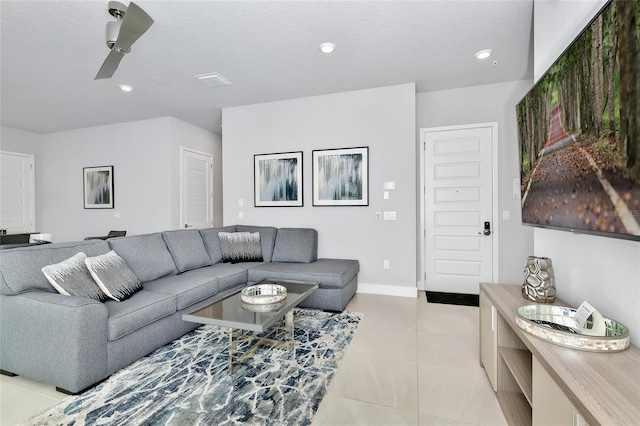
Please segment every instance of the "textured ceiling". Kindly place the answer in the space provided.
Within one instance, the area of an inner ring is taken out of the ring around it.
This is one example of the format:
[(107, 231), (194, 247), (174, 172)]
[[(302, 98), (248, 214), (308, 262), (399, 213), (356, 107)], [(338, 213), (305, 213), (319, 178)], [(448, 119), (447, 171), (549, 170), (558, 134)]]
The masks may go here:
[[(414, 82), (418, 92), (431, 91), (532, 78), (532, 0), (415, 1), (136, 1), (156, 21), (149, 31), (136, 42), (111, 79), (93, 80), (109, 51), (105, 44), (105, 24), (113, 19), (107, 12), (107, 1), (47, 1), (1, 0), (0, 5), (1, 125), (42, 133), (165, 116), (172, 116), (220, 134), (221, 108)], [(232, 82), (231, 86), (211, 88), (204, 85), (193, 76), (216, 71)], [(495, 54), (487, 61), (477, 61), (472, 54), (484, 48), (492, 48)], [(327, 40), (338, 46), (332, 55), (321, 54), (317, 46)], [(131, 94), (118, 91), (118, 84), (129, 84), (136, 88)]]

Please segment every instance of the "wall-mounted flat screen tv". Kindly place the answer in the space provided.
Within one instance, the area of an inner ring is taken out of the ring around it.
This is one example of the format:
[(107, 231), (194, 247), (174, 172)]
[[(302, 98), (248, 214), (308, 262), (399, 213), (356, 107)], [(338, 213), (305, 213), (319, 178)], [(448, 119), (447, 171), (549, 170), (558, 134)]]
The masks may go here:
[(636, 240), (640, 241), (640, 1), (614, 0), (605, 5), (591, 22), (563, 53), (516, 106), (520, 164), (522, 224)]

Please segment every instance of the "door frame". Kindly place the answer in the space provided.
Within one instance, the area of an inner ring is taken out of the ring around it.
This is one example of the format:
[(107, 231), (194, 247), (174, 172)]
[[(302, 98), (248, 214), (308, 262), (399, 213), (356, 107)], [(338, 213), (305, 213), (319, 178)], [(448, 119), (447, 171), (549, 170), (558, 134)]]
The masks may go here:
[(183, 225), (185, 222), (184, 211), (183, 207), (185, 194), (183, 189), (184, 179), (183, 161), (185, 153), (189, 152), (208, 157), (210, 160), (210, 167), (208, 171), (208, 178), (211, 190), (209, 199), (210, 219), (210, 226), (213, 227), (215, 222), (214, 200), (215, 194), (213, 167), (214, 157), (212, 153), (201, 151), (184, 146), (180, 146), (179, 172), (180, 178), (179, 200), (180, 204), (179, 209), (179, 213), (180, 221), (178, 229), (184, 229)]
[(32, 220), (31, 227), (31, 233), (35, 232), (37, 228), (36, 207), (36, 202), (37, 198), (36, 193), (35, 159), (35, 155), (31, 154), (24, 153), (4, 150), (0, 150), (0, 153), (9, 155), (13, 155), (22, 157), (26, 157), (30, 160), (31, 168), (31, 191), (32, 195), (31, 210), (31, 216)]
[(499, 182), (498, 157), (498, 122), (487, 122), (481, 123), (435, 127), (420, 128), (419, 156), (420, 166), (419, 176), (420, 180), (419, 203), (420, 207), (419, 222), (419, 232), (420, 236), (419, 241), (419, 261), (417, 262), (420, 267), (417, 283), (418, 290), (426, 290), (426, 226), (425, 197), (426, 193), (425, 178), (426, 133), (445, 131), (473, 129), (474, 128), (491, 128), (492, 132), (492, 232), (493, 236), (492, 245), (492, 270), (493, 282), (499, 282), (499, 261), (498, 257), (499, 253), (498, 247), (499, 225), (498, 219), (499, 197)]

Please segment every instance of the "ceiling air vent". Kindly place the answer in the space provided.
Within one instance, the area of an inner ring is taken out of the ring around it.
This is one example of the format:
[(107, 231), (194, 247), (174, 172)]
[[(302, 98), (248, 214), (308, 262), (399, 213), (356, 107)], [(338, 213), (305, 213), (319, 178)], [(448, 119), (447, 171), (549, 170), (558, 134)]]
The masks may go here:
[(214, 87), (231, 85), (232, 83), (221, 75), (217, 73), (208, 73), (210, 74), (205, 74), (194, 76), (204, 84), (210, 87)]

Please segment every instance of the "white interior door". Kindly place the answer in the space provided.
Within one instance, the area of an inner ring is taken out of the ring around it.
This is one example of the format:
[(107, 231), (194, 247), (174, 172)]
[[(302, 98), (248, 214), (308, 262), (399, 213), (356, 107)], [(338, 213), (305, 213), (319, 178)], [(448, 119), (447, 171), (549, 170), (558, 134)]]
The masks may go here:
[(0, 151), (0, 229), (9, 234), (35, 232), (35, 190), (34, 167), (34, 155), (24, 154), (4, 151)]
[(497, 124), (426, 129), (421, 132), (424, 150), (424, 218), (425, 222), (424, 247), (425, 290), (429, 291), (450, 293), (479, 294), (479, 282), (493, 282), (494, 256), (494, 216), (494, 204), (493, 193), (496, 180), (493, 174), (494, 149), (497, 149)]
[(181, 228), (205, 228), (213, 226), (213, 158), (211, 155), (191, 150), (181, 147)]

